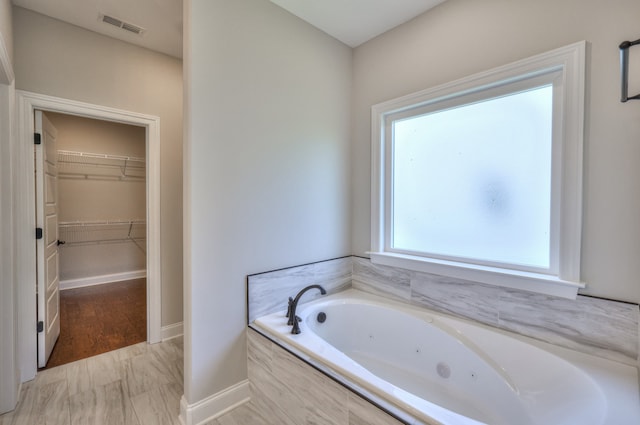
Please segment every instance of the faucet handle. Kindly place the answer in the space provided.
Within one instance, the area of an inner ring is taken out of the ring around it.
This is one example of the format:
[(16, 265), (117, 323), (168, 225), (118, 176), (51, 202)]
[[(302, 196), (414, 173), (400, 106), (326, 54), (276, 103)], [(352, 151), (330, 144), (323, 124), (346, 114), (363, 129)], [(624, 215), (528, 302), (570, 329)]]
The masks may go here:
[(294, 298), (290, 297), (288, 299), (288, 306), (286, 316), (288, 319), (291, 315), (291, 312), (293, 303), (293, 299)]
[(289, 297), (289, 303), (287, 315), (288, 319), (287, 325), (292, 326), (296, 322), (300, 321), (301, 320), (298, 316), (294, 314), (294, 301), (292, 297)]
[(293, 326), (291, 330), (291, 333), (294, 334), (300, 334), (301, 332), (298, 323), (299, 322), (301, 321), (301, 318), (296, 315), (295, 318), (295, 320), (293, 322)]

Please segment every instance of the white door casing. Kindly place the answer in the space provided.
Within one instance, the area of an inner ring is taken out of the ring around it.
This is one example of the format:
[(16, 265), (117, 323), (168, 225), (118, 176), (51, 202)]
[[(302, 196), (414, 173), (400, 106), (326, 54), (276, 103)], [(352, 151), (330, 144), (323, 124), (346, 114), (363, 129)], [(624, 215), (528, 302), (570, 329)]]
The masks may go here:
[(36, 273), (36, 258), (33, 242), (35, 223), (34, 163), (33, 156), (34, 110), (49, 111), (146, 127), (147, 191), (147, 343), (155, 343), (162, 340), (161, 312), (160, 223), (160, 118), (155, 116), (18, 90), (16, 90), (16, 130), (19, 143), (16, 168), (20, 170), (16, 177), (17, 204), (15, 209), (21, 213), (16, 216), (16, 241), (17, 275), (21, 283), (18, 287), (17, 299), (18, 343), (18, 355), (20, 359), (20, 381), (24, 382), (34, 378), (37, 371), (36, 325), (35, 291)]
[(42, 229), (42, 236), (36, 240), (37, 276), (38, 362), (38, 367), (45, 367), (60, 333), (59, 288), (58, 230), (57, 161), (57, 131), (42, 111), (35, 110), (35, 133), (40, 135), (40, 143), (35, 145), (36, 228)]

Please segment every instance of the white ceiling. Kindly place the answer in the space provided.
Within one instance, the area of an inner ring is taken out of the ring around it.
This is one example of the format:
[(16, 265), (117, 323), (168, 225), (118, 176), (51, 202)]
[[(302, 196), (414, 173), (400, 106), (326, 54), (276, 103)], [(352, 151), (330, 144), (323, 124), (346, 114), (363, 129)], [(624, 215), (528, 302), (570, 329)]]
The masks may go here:
[[(183, 30), (182, 9), (182, 0), (12, 0), (13, 4), (101, 34), (182, 59), (182, 34)], [(355, 47), (372, 38), (421, 14), (446, 0), (271, 0), (272, 2), (350, 46)], [(100, 18), (101, 14), (110, 16), (145, 29), (144, 33), (140, 36), (102, 22)]]
[(355, 47), (417, 16), (441, 3), (446, 0), (271, 0), (272, 2), (350, 46)]
[[(12, 0), (13, 4), (101, 34), (134, 44), (179, 58), (182, 58), (182, 0)], [(102, 22), (99, 18), (102, 13), (141, 27), (147, 30), (140, 36)]]

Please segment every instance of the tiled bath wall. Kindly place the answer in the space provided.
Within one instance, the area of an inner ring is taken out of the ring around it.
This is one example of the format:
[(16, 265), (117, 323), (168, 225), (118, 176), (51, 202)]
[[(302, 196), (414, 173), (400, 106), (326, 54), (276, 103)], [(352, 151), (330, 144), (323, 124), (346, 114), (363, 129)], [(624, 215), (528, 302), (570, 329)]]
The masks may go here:
[[(251, 275), (247, 279), (248, 313), (248, 323), (253, 322), (256, 318), (282, 310), (286, 312), (288, 297), (295, 297), (300, 290), (309, 285), (316, 284), (322, 285), (329, 294), (335, 293), (350, 288), (353, 270), (352, 256), (335, 259), (268, 272)], [(319, 290), (311, 290), (304, 295), (304, 303), (320, 296)]]
[[(639, 358), (639, 319), (640, 313), (638, 305), (579, 295), (576, 300), (571, 300), (483, 284), (391, 267), (374, 265), (369, 259), (357, 257), (346, 257), (333, 260), (255, 275), (248, 277), (248, 315), (249, 322), (260, 316), (280, 310), (285, 310), (287, 299), (309, 284), (322, 284), (331, 294), (351, 287), (440, 312), (473, 320), (488, 325), (582, 352), (636, 366)], [(320, 295), (314, 291), (305, 296), (305, 302)]]
[(397, 299), (418, 306), (468, 319), (578, 351), (637, 366), (638, 362), (639, 305), (578, 295), (577, 300), (572, 300), (483, 284), (391, 267), (374, 265), (369, 259), (353, 257), (352, 287), (365, 291)]

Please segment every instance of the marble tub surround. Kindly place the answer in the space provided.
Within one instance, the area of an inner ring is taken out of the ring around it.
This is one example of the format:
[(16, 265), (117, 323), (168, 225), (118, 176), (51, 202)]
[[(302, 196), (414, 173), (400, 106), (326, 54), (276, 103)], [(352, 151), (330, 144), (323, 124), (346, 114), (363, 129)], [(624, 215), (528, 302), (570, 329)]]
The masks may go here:
[(371, 263), (369, 259), (357, 257), (353, 257), (353, 263), (352, 286), (357, 289), (361, 289), (375, 294), (393, 298), (402, 301), (409, 301), (411, 297), (411, 280), (413, 275), (412, 271), (383, 266), (379, 266)]
[[(281, 310), (286, 310), (288, 297), (294, 297), (298, 291), (311, 284), (320, 284), (326, 289), (327, 293), (334, 293), (351, 287), (352, 265), (352, 256), (330, 260), (247, 276), (248, 316), (248, 322), (250, 323), (259, 317)], [(321, 295), (316, 291), (310, 291), (304, 295), (304, 301), (309, 300)]]
[[(475, 321), (585, 353), (637, 366), (639, 359), (640, 312), (638, 305), (579, 295), (573, 300), (494, 286), (387, 266), (375, 265), (367, 258), (352, 256), (248, 276), (247, 280), (249, 324), (257, 318), (286, 308), (286, 302), (289, 296), (293, 296), (301, 289), (311, 284), (322, 284), (331, 294), (351, 287), (404, 302)], [(320, 295), (314, 291), (308, 291), (303, 301), (308, 301)]]
[(346, 425), (383, 425), (422, 424), (414, 420), (400, 421), (378, 408), (300, 359), (302, 356), (292, 354), (253, 329), (247, 328), (248, 368), (251, 396), (251, 401), (262, 417), (268, 418), (273, 424), (293, 425), (306, 424)]
[(637, 365), (638, 355), (638, 335), (639, 317), (637, 305), (618, 302), (585, 296), (578, 296), (575, 301), (521, 292), (509, 291), (503, 295), (499, 310), (499, 327), (521, 334), (586, 353), (633, 365)]
[(368, 258), (353, 257), (352, 286), (357, 289), (392, 298), (437, 311), (477, 321), (492, 326), (586, 353), (632, 365), (638, 365), (639, 323), (640, 314), (638, 305), (579, 295), (576, 300), (571, 300), (498, 287), (425, 273), (372, 264)]

